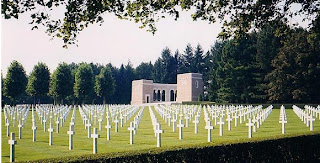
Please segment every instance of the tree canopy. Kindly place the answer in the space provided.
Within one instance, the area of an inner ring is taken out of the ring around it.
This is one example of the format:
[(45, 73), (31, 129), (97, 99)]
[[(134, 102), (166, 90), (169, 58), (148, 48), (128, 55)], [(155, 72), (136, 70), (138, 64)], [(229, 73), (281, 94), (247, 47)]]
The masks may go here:
[(22, 65), (18, 62), (14, 60), (14, 62), (13, 60), (8, 68), (8, 71), (6, 77), (4, 81), (4, 88), (3, 86), (4, 95), (12, 99), (13, 103), (14, 104), (15, 104), (15, 100), (24, 93), (25, 93), (25, 89), (27, 84), (27, 79), (25, 71)]
[(60, 63), (57, 68), (53, 72), (50, 84), (50, 89), (49, 93), (55, 100), (60, 99), (62, 104), (63, 104), (63, 100), (68, 96), (71, 96), (73, 93), (73, 84), (74, 78), (72, 75), (71, 68), (68, 64), (64, 63)]
[[(210, 23), (214, 23), (218, 21), (223, 23), (222, 31), (219, 36), (222, 38), (239, 37), (250, 32), (253, 29), (260, 29), (267, 23), (279, 24), (279, 22), (286, 24), (290, 24), (290, 18), (297, 16), (303, 16), (303, 20), (310, 20), (309, 27), (319, 29), (319, 13), (320, 3), (316, 0), (304, 0), (300, 1), (294, 0), (288, 0), (284, 1), (280, 0), (244, 0), (240, 1), (234, 0), (173, 0), (167, 1), (121, 0), (99, 1), (67, 0), (48, 0), (44, 1), (38, 0), (19, 1), (13, 0), (2, 0), (2, 15), (7, 19), (14, 18), (18, 19), (20, 14), (29, 13), (32, 20), (33, 29), (39, 26), (45, 26), (47, 33), (53, 37), (61, 38), (64, 42), (66, 47), (70, 44), (74, 44), (79, 33), (89, 26), (89, 24), (97, 23), (101, 24), (104, 22), (103, 15), (107, 13), (113, 14), (119, 18), (133, 21), (141, 24), (141, 28), (148, 27), (147, 31), (156, 32), (156, 22), (163, 18), (170, 16), (177, 20), (180, 15), (180, 11), (189, 10), (193, 12), (191, 16), (194, 20), (204, 20)], [(52, 15), (53, 12), (58, 12), (64, 11), (63, 17), (58, 18)]]
[(40, 62), (36, 65), (35, 65), (28, 79), (27, 89), (26, 90), (28, 94), (34, 97), (34, 98), (43, 96), (48, 94), (49, 90), (50, 73), (48, 67), (45, 63)]

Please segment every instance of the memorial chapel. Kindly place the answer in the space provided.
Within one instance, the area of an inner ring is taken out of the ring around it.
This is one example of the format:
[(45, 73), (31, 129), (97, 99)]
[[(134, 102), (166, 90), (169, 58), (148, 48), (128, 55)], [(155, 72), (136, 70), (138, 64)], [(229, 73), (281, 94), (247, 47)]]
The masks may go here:
[(203, 83), (202, 74), (198, 73), (186, 73), (182, 74), (177, 74), (177, 84), (169, 84), (153, 83), (153, 80), (144, 80), (146, 79), (136, 80), (132, 81), (132, 92), (131, 105), (138, 105), (146, 103), (174, 102), (178, 103), (192, 101), (197, 101), (200, 94), (203, 95), (204, 90)]

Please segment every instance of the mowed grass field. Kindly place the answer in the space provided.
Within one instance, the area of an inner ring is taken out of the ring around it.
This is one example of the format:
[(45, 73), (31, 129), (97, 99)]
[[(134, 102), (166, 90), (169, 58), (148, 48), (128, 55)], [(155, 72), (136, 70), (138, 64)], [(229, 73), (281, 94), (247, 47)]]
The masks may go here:
[[(286, 135), (281, 135), (281, 125), (279, 122), (279, 109), (274, 109), (267, 119), (257, 131), (253, 133), (253, 138), (248, 139), (248, 127), (244, 124), (249, 121), (244, 122), (235, 127), (233, 120), (232, 123), (231, 131), (228, 131), (227, 122), (224, 123), (224, 136), (219, 136), (219, 126), (218, 124), (212, 132), (212, 143), (207, 143), (207, 130), (205, 130), (205, 124), (203, 110), (202, 111), (198, 128), (198, 134), (194, 134), (194, 123), (189, 120), (189, 128), (183, 128), (183, 140), (179, 140), (179, 131), (177, 127), (175, 132), (172, 131), (172, 123), (169, 127), (158, 113), (153, 109), (164, 131), (162, 135), (162, 149), (185, 148), (200, 145), (215, 145), (255, 141), (310, 134), (316, 133), (320, 133), (320, 121), (318, 118), (314, 123), (314, 131), (309, 131), (309, 129), (297, 116), (292, 109), (286, 109), (288, 121), (286, 125)], [(18, 139), (18, 127), (10, 127), (10, 132), (15, 132), (17, 143), (15, 147), (16, 151), (15, 161), (24, 161), (60, 157), (81, 155), (88, 154), (92, 154), (92, 145), (93, 139), (87, 137), (87, 131), (84, 126), (78, 110), (76, 110), (76, 117), (74, 143), (74, 150), (68, 150), (69, 137), (68, 133), (71, 114), (70, 113), (63, 127), (60, 127), (60, 133), (56, 133), (56, 124), (54, 124), (53, 145), (49, 147), (49, 133), (43, 131), (43, 126), (37, 116), (37, 141), (32, 143), (32, 130), (31, 111), (29, 114), (28, 119), (22, 132), (22, 139)], [(156, 138), (153, 131), (152, 126), (149, 109), (145, 107), (142, 119), (134, 139), (134, 145), (129, 145), (129, 134), (128, 127), (134, 116), (121, 128), (119, 124), (119, 132), (115, 133), (115, 126), (112, 122), (111, 136), (111, 140), (107, 141), (106, 138), (105, 120), (103, 123), (102, 131), (97, 131), (100, 136), (98, 140), (98, 153), (110, 153), (141, 150), (146, 149), (152, 149), (156, 148)], [(2, 162), (9, 162), (9, 145), (8, 143), (9, 137), (6, 136), (6, 129), (3, 112), (2, 113)], [(98, 121), (96, 125), (92, 121), (92, 127), (98, 128)], [(214, 120), (210, 123), (214, 125)], [(49, 123), (47, 123), (47, 128), (49, 127)], [(266, 104), (264, 108), (268, 106)]]

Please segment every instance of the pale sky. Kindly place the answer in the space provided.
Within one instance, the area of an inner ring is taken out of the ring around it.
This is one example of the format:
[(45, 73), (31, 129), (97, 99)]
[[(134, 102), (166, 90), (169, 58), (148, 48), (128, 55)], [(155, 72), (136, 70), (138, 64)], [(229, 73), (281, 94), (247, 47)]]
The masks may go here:
[[(72, 45), (67, 49), (62, 48), (63, 42), (58, 37), (50, 41), (51, 37), (46, 34), (43, 29), (35, 30), (31, 30), (32, 26), (29, 24), (31, 15), (25, 14), (20, 15), (18, 20), (16, 19), (4, 20), (2, 15), (1, 23), (2, 31), (1, 42), (1, 71), (5, 77), (8, 67), (13, 60), (16, 60), (23, 65), (28, 75), (32, 70), (33, 66), (40, 61), (47, 64), (51, 72), (56, 68), (59, 63), (64, 62), (71, 63), (90, 62), (104, 64), (113, 63), (111, 64), (119, 68), (122, 63), (125, 64), (130, 60), (134, 67), (138, 66), (141, 62), (154, 62), (161, 55), (161, 51), (167, 46), (171, 49), (172, 53), (178, 48), (181, 54), (189, 42), (194, 47), (199, 43), (206, 52), (217, 39), (218, 34), (221, 30), (221, 24), (218, 22), (211, 24), (205, 21), (192, 21), (191, 15), (192, 11), (187, 12), (180, 12), (180, 18), (176, 22), (171, 16), (161, 20), (156, 25), (158, 30), (155, 35), (143, 29), (139, 28), (140, 24), (125, 20), (120, 20), (111, 14), (105, 14), (104, 19), (105, 21), (101, 27), (97, 24), (91, 25), (78, 35), (78, 43), (79, 47)], [(290, 24), (298, 21), (302, 27), (307, 27), (308, 22), (301, 22), (302, 17), (297, 17), (290, 20)], [(59, 9), (54, 16), (63, 15), (63, 10)]]
[(134, 67), (138, 66), (141, 62), (154, 62), (161, 54), (162, 49), (168, 46), (171, 50), (173, 54), (177, 48), (182, 53), (188, 42), (194, 47), (199, 43), (206, 52), (214, 42), (218, 34), (221, 30), (221, 26), (219, 23), (211, 24), (200, 20), (193, 22), (190, 16), (191, 12), (183, 12), (177, 22), (171, 16), (161, 20), (157, 25), (158, 30), (155, 35), (143, 29), (139, 29), (139, 24), (125, 20), (120, 20), (110, 14), (103, 17), (105, 21), (102, 26), (94, 25), (90, 26), (78, 35), (78, 43), (79, 47), (71, 46), (67, 49), (62, 48), (62, 40), (57, 38), (53, 40), (42, 30), (31, 30), (32, 26), (28, 24), (30, 21), (29, 15), (21, 15), (19, 19), (5, 20), (2, 17), (2, 31), (1, 68), (5, 77), (8, 67), (14, 59), (23, 64), (28, 76), (33, 67), (39, 60), (47, 64), (51, 72), (57, 67), (58, 63), (63, 62), (71, 63), (88, 62), (106, 64), (111, 62), (114, 66), (119, 67), (122, 63), (125, 64), (130, 60)]

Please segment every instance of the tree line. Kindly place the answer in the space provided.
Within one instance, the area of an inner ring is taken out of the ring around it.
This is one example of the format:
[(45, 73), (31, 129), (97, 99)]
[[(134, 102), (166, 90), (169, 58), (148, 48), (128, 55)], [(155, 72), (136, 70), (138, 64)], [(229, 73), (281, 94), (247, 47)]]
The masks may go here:
[(138, 79), (149, 79), (159, 83), (176, 83), (178, 74), (191, 72), (203, 74), (205, 94), (202, 100), (208, 100), (217, 102), (230, 103), (315, 103), (320, 102), (320, 36), (313, 29), (291, 28), (287, 26), (280, 31), (275, 25), (266, 25), (260, 30), (252, 32), (241, 37), (222, 41), (216, 41), (206, 53), (199, 44), (194, 47), (188, 43), (183, 52), (173, 51), (166, 47), (162, 50), (161, 55), (154, 63), (148, 62), (143, 62), (134, 69), (130, 62), (117, 68), (110, 63), (105, 65), (90, 63), (60, 63), (51, 75), (46, 64), (41, 62), (35, 65), (31, 73), (27, 76), (22, 65), (16, 61), (12, 62), (4, 79), (2, 76), (2, 98), (4, 104), (25, 103), (55, 103), (59, 104), (106, 103), (129, 104), (131, 99), (131, 81)]

